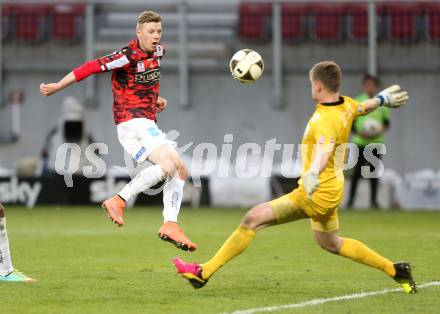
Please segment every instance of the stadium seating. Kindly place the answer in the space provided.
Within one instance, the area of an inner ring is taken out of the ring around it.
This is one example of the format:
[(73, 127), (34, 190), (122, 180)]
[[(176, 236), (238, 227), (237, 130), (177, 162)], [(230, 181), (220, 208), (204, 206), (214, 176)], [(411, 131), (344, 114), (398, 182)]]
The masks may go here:
[(438, 3), (427, 3), (428, 4), (425, 4), (423, 10), (424, 8), (426, 27), (426, 33), (429, 40), (435, 42), (440, 42), (440, 4)]
[(57, 4), (52, 8), (51, 21), (52, 37), (57, 40), (64, 42), (72, 42), (76, 41), (81, 37), (83, 29), (84, 17), (84, 5), (80, 4)]
[(368, 9), (366, 4), (352, 4), (347, 7), (347, 22), (348, 26), (347, 31), (348, 37), (351, 39), (363, 41), (367, 40), (368, 36)]
[(10, 15), (14, 20), (14, 34), (16, 39), (28, 43), (35, 43), (42, 40), (47, 33), (47, 17), (50, 10), (50, 6), (43, 4), (24, 4), (22, 5), (12, 5), (11, 8)]
[(243, 39), (262, 40), (268, 38), (270, 33), (270, 16), (272, 11), (271, 8), (272, 8), (271, 4), (267, 3), (255, 4), (257, 3), (242, 3), (239, 7), (239, 23), (238, 30), (239, 36)]
[(314, 40), (330, 43), (335, 43), (340, 41), (344, 38), (345, 22), (345, 14), (347, 11), (347, 6), (342, 4), (333, 4), (318, 3), (311, 5), (311, 35)]
[[(348, 38), (355, 41), (366, 42), (368, 38), (368, 9), (367, 4), (352, 3), (347, 6), (347, 32)], [(376, 8), (376, 25), (377, 39), (383, 39), (385, 32), (385, 8), (383, 4), (378, 4)]]
[(412, 43), (418, 39), (421, 13), (422, 13), (422, 7), (417, 3), (388, 3), (384, 4), (386, 12), (388, 29), (387, 32), (387, 37), (393, 41), (401, 43)]
[(307, 24), (308, 6), (304, 4), (282, 4), (282, 37), (292, 42), (296, 42), (305, 38), (307, 34)]
[[(321, 2), (308, 4), (305, 0), (303, 3), (282, 3), (282, 36), (290, 44), (297, 43), (305, 39), (310, 38), (319, 42), (334, 43), (341, 42), (346, 36), (349, 40), (364, 42), (368, 39), (368, 10), (366, 2), (335, 3)], [(52, 37), (56, 42), (67, 43), (73, 43), (82, 38), (84, 27), (84, 4), (6, 4), (2, 6), (2, 41), (16, 40), (22, 42), (33, 44)], [(377, 4), (377, 25), (378, 39), (386, 39), (398, 43), (411, 43), (421, 38), (427, 38), (433, 42), (440, 42), (440, 2), (387, 2)], [(245, 2), (238, 5), (238, 11), (232, 10), (223, 14), (221, 18), (216, 19), (221, 24), (223, 20), (233, 24), (238, 17), (238, 35), (241, 39), (248, 40), (264, 41), (269, 39), (271, 34), (272, 8), (272, 3), (260, 3)], [(196, 30), (203, 33), (229, 37), (234, 30), (224, 26), (219, 30), (215, 28)], [(205, 21), (202, 16), (194, 21), (211, 25)], [(167, 36), (172, 36), (174, 31), (169, 31)]]
[(49, 38), (49, 34), (54, 39), (61, 42), (73, 42), (78, 40), (82, 36), (84, 21), (84, 4), (58, 4), (54, 5), (42, 4), (17, 4), (12, 5), (4, 5), (2, 8), (2, 41), (17, 39), (17, 41), (32, 44), (37, 43)]

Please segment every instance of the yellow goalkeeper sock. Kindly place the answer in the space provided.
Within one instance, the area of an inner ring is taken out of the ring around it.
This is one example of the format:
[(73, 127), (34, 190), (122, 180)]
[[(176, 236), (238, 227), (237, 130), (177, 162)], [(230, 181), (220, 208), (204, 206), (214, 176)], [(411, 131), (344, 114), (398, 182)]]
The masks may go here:
[(346, 257), (363, 264), (380, 269), (381, 270), (391, 277), (394, 277), (396, 273), (393, 263), (372, 250), (362, 243), (354, 239), (347, 238), (343, 238), (343, 243), (339, 252), (339, 255)]
[(220, 268), (233, 258), (237, 256), (247, 248), (257, 232), (246, 228), (240, 225), (231, 235), (217, 252), (214, 257), (202, 265), (202, 275), (204, 279), (208, 279), (213, 274)]

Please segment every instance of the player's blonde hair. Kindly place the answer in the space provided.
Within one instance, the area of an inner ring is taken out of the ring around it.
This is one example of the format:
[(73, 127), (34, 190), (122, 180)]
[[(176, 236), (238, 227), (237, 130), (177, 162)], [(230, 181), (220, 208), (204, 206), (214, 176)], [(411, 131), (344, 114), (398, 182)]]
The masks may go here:
[(323, 61), (314, 65), (310, 71), (310, 78), (314, 81), (320, 81), (328, 91), (335, 93), (339, 91), (341, 82), (342, 73), (340, 67), (333, 61)]
[(156, 22), (161, 22), (162, 19), (160, 15), (157, 13), (153, 11), (144, 11), (138, 16), (137, 21), (137, 25), (138, 27), (141, 25), (145, 23)]

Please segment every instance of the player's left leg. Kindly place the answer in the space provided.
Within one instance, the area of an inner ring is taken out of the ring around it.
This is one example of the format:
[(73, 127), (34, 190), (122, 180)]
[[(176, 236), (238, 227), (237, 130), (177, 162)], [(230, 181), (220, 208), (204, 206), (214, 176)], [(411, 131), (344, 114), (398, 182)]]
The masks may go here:
[(198, 247), (195, 243), (188, 239), (178, 224), (178, 216), (180, 211), (183, 195), (183, 190), (185, 182), (188, 177), (188, 172), (185, 165), (176, 151), (170, 144), (164, 144), (152, 151), (152, 152), (147, 158), (153, 163), (160, 166), (167, 175), (167, 179), (163, 188), (163, 211), (164, 223), (158, 232), (160, 238), (173, 244), (178, 248), (188, 251), (193, 251)]
[(6, 225), (5, 211), (3, 206), (4, 205), (0, 204), (0, 281), (19, 282), (29, 282), (34, 280), (14, 269), (12, 264), (9, 246), (9, 242), (7, 234)]
[(305, 218), (308, 218), (303, 209), (306, 196), (302, 190), (298, 189), (290, 193), (268, 203), (264, 203), (257, 206), (248, 211), (243, 218), (240, 225), (230, 236), (212, 258), (203, 264), (193, 263), (186, 263), (178, 258), (172, 260), (178, 272), (192, 284), (194, 288), (200, 288), (204, 286), (212, 275), (228, 262), (246, 250), (255, 236), (257, 231), (270, 226), (284, 223)]
[[(166, 141), (163, 132), (158, 129), (154, 121), (143, 118), (137, 118), (118, 124), (117, 129), (118, 138), (125, 151), (139, 164), (143, 163), (155, 148), (156, 148)], [(160, 165), (155, 165), (144, 169), (137, 174), (120, 192), (103, 202), (102, 206), (106, 211), (110, 219), (120, 227), (124, 225), (124, 214), (126, 207), (126, 202), (134, 198), (140, 193), (153, 186), (166, 178), (166, 174)]]
[(313, 218), (312, 225), (316, 241), (322, 248), (332, 253), (346, 257), (358, 262), (381, 270), (400, 284), (406, 293), (412, 293), (416, 292), (416, 285), (412, 277), (410, 264), (403, 262), (394, 264), (389, 260), (374, 251), (358, 240), (338, 236), (338, 222), (337, 211), (335, 210), (327, 215), (317, 218)]
[(203, 264), (193, 263), (186, 263), (182, 260), (178, 258), (173, 258), (173, 263), (179, 273), (186, 279), (197, 289), (203, 287), (211, 276), (224, 265), (247, 249), (255, 235), (257, 230), (273, 225), (276, 221), (273, 210), (269, 203), (263, 203), (253, 208), (246, 213), (237, 229), (232, 233), (212, 258)]

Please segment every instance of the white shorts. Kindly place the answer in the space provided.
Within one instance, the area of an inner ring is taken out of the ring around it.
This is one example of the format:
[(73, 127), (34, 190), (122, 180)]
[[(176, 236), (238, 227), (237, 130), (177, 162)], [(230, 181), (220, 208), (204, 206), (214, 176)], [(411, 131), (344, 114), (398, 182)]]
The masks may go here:
[(177, 143), (166, 138), (166, 134), (159, 129), (154, 121), (146, 118), (135, 118), (117, 125), (118, 138), (125, 151), (138, 163), (144, 162), (154, 149), (163, 144), (168, 144), (175, 149)]

